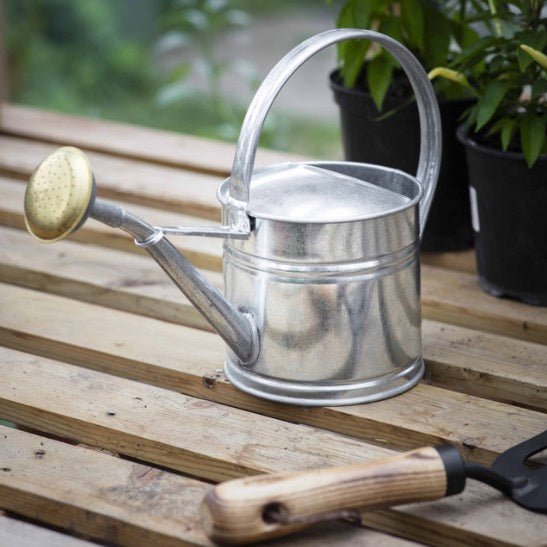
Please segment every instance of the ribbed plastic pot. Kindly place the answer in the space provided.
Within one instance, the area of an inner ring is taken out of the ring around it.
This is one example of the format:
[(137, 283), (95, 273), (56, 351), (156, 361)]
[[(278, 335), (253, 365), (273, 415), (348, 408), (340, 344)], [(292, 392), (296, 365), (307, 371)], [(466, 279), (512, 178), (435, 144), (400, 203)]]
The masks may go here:
[[(378, 111), (370, 95), (365, 91), (343, 87), (338, 70), (330, 74), (330, 85), (339, 108), (345, 160), (376, 164), (403, 170), (411, 174), (416, 173), (419, 151), (419, 118), (415, 103), (401, 98), (386, 98), (384, 112)], [(421, 246), (422, 250), (435, 252), (464, 250), (472, 247), (473, 242), (464, 147), (456, 140), (456, 130), (460, 116), (472, 103), (468, 100), (439, 101), (443, 132), (443, 154), (440, 175)], [(382, 114), (393, 110), (393, 114), (382, 119)]]
[(510, 298), (534, 305), (547, 306), (547, 156), (542, 156), (530, 170), (527, 166), (523, 154), (503, 151), (478, 144), (462, 127), (458, 130), (458, 138), (465, 145), (468, 165), (473, 223), (480, 284), (485, 291), (495, 296)]

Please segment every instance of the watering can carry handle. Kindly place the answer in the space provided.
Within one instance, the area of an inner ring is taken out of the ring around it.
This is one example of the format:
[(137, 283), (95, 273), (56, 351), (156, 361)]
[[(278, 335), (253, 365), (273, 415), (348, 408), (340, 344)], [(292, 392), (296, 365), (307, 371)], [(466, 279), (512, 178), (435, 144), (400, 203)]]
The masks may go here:
[(413, 88), (419, 112), (421, 134), (419, 162), (416, 177), (424, 189), (420, 204), (420, 236), (423, 231), (432, 200), (440, 168), (441, 154), (441, 127), (439, 109), (433, 88), (424, 70), (419, 62), (409, 50), (397, 41), (381, 33), (359, 29), (335, 29), (318, 34), (301, 43), (280, 60), (263, 81), (253, 99), (245, 117), (238, 141), (233, 164), (230, 182), (230, 199), (228, 205), (228, 223), (237, 229), (248, 231), (250, 225), (246, 210), (258, 142), (265, 119), (276, 97), (292, 74), (308, 59), (327, 47), (342, 41), (353, 39), (368, 39), (381, 45), (393, 55), (402, 66)]

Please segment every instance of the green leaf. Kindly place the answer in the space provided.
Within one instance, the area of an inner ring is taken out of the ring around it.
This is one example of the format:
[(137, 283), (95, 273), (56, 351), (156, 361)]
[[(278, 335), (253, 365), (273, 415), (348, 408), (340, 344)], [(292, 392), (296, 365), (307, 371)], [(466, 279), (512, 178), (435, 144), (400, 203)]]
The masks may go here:
[(518, 49), (517, 47), (517, 57), (520, 68), (523, 73), (532, 61), (533, 57), (525, 48), (522, 48), (522, 45), (527, 46), (532, 49), (541, 52), (547, 41), (547, 33), (544, 28), (542, 33), (538, 29), (531, 31), (527, 31), (521, 32), (516, 35), (516, 40), (522, 44)]
[(521, 44), (519, 50), (519, 51), (523, 50), (529, 56), (539, 65), (544, 69), (547, 69), (547, 55), (546, 55), (540, 51), (533, 48), (525, 44)]
[(399, 41), (403, 41), (402, 31), (401, 18), (394, 16), (386, 16), (381, 22), (378, 30), (382, 33), (387, 35)]
[(353, 6), (353, 10), (354, 28), (358, 28), (367, 29), (369, 26), (372, 9), (374, 5), (374, 2), (370, 0), (354, 0)]
[(449, 50), (451, 35), (451, 22), (444, 14), (439, 11), (435, 4), (426, 4), (425, 12), (424, 55), (428, 67), (434, 67), (446, 64)]
[(483, 95), (479, 99), (478, 103), (477, 122), (476, 130), (477, 131), (487, 123), (494, 114), (508, 90), (508, 83), (497, 80), (495, 80), (488, 83), (485, 88)]
[(344, 57), (341, 70), (344, 86), (352, 88), (355, 84), (364, 63), (366, 53), (370, 45), (370, 41), (366, 40), (353, 40), (348, 42), (344, 51)]
[(424, 51), (424, 15), (421, 0), (401, 0), (401, 17), (403, 24), (403, 26), (408, 36), (408, 41), (410, 46), (421, 51)]
[[(339, 12), (336, 24), (337, 28), (351, 28), (353, 24), (353, 6), (354, 0), (348, 0), (342, 7)], [(345, 61), (345, 52), (348, 44), (352, 42), (348, 41), (342, 41), (337, 46), (337, 54), (339, 62), (344, 63)]]
[(370, 61), (367, 72), (367, 79), (369, 90), (377, 108), (380, 112), (382, 109), (383, 103), (392, 78), (393, 64), (392, 60), (386, 53), (382, 52)]
[(511, 140), (515, 126), (515, 120), (510, 118), (504, 118), (504, 123), (501, 130), (501, 138), (502, 146), (503, 150), (507, 150)]
[(546, 136), (547, 120), (547, 116), (542, 116), (527, 114), (522, 119), (520, 126), (521, 146), (523, 151), (529, 168), (531, 168), (538, 158), (543, 148)]
[(473, 42), (462, 50), (455, 58), (452, 65), (459, 66), (464, 65), (471, 66), (481, 61), (484, 57), (487, 49), (498, 43), (499, 39), (495, 37), (485, 37)]

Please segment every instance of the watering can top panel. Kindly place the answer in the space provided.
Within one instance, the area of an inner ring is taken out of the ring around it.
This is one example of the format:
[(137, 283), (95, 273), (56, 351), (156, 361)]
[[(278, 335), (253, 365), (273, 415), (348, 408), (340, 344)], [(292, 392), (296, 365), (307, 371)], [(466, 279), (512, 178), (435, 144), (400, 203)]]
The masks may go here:
[[(308, 164), (287, 163), (256, 170), (253, 175), (250, 188), (250, 197), (246, 211), (251, 217), (292, 223), (335, 223), (357, 221), (383, 216), (407, 207), (412, 201), (409, 197), (360, 179)], [(229, 189), (226, 181), (219, 189), (219, 200), (226, 204)]]

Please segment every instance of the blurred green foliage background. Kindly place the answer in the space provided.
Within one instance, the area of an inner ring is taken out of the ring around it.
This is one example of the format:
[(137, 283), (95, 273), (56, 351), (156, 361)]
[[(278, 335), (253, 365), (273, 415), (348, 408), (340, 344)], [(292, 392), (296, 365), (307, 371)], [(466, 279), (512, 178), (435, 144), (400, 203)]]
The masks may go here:
[[(251, 24), (251, 16), (262, 16), (288, 9), (296, 3), (285, 0), (231, 0), (5, 0), (9, 86), (9, 99), (14, 102), (65, 112), (122, 121), (209, 137), (235, 141), (248, 101), (234, 102), (215, 86), (215, 73), (245, 67), (235, 59), (233, 67), (217, 60), (212, 46), (222, 33), (237, 32), (237, 27)], [(270, 116), (261, 142), (263, 146), (321, 157), (329, 155), (338, 145), (338, 128), (331, 123), (276, 113)], [(192, 67), (187, 61), (175, 63), (167, 69), (158, 67), (158, 52), (177, 39), (198, 56), (189, 63), (199, 62), (209, 77), (206, 93), (185, 85)], [(300, 0), (299, 9), (310, 9), (321, 4), (321, 0)], [(260, 83), (248, 69), (240, 78), (247, 78), (250, 89)]]

